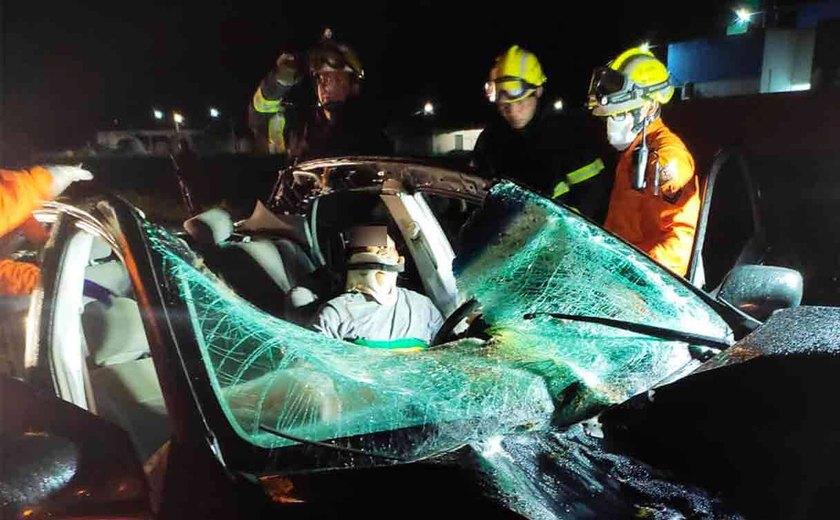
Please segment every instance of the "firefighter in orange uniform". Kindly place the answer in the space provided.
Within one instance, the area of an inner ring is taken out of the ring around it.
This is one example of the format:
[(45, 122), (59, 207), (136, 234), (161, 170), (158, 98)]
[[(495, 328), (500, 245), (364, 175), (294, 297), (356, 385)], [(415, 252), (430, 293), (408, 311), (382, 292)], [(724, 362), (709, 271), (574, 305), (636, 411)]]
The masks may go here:
[(608, 141), (620, 154), (605, 224), (605, 228), (626, 240), (680, 276), (686, 274), (693, 244), (700, 206), (698, 181), (694, 171), (694, 160), (683, 141), (664, 125), (660, 117), (661, 105), (670, 101), (674, 91), (667, 69), (648, 49), (641, 47), (627, 50), (605, 66), (595, 70), (590, 84), (588, 104), (594, 115), (605, 118)]
[[(56, 197), (75, 181), (92, 179), (92, 173), (79, 167), (58, 165), (46, 167), (37, 166), (22, 171), (0, 170), (0, 236), (6, 235), (26, 222), (33, 210), (37, 209), (43, 201)], [(30, 294), (39, 281), (40, 271), (36, 265), (0, 258), (0, 296), (17, 296)]]

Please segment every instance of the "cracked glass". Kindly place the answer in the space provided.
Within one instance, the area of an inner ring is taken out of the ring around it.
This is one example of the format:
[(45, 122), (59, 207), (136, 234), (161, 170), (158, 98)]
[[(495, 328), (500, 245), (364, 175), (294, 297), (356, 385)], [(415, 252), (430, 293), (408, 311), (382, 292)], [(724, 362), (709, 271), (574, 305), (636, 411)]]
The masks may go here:
[(688, 343), (657, 338), (608, 325), (564, 320), (540, 314), (526, 320), (525, 314), (549, 312), (610, 318), (727, 339), (732, 333), (720, 317), (680, 281), (639, 252), (568, 209), (506, 181), (493, 187), (485, 200), (460, 230), (458, 254), (453, 267), (461, 295), (479, 300), (486, 328), (479, 337), (465, 337), (425, 351), (400, 352), (369, 348), (330, 338), (263, 312), (242, 299), (212, 273), (185, 244), (153, 224), (146, 228), (153, 250), (157, 252), (170, 288), (185, 305), (213, 390), (227, 418), (240, 437), (262, 448), (280, 448), (304, 441), (329, 442), (336, 439), (379, 435), (389, 432), (412, 432), (400, 442), (376, 443), (377, 453), (403, 460), (423, 458), (495, 436), (526, 430), (555, 428), (589, 418), (604, 408), (648, 389), (689, 362)]

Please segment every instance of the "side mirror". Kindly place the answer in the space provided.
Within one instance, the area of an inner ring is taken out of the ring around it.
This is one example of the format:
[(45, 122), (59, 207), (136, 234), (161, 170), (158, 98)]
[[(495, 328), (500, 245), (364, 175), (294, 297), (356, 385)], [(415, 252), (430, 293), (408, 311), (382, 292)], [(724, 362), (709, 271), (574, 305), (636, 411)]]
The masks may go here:
[(803, 278), (799, 272), (791, 269), (781, 267), (754, 265), (741, 265), (730, 271), (725, 278), (718, 293), (718, 298), (724, 300), (737, 308), (758, 319), (764, 321), (776, 310), (795, 307), (800, 304), (803, 294)]
[(113, 515), (140, 518), (151, 517), (148, 486), (145, 475), (127, 433), (117, 426), (59, 399), (55, 395), (39, 392), (24, 382), (5, 376), (0, 376), (0, 518), (39, 517), (109, 517)]

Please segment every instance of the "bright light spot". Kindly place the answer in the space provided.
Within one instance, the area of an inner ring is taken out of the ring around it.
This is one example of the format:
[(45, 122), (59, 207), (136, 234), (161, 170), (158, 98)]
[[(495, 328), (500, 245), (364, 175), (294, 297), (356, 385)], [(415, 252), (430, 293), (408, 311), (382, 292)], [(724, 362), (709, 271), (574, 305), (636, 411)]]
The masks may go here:
[(173, 114), (173, 119), (176, 124), (182, 124), (184, 123), (184, 119), (183, 115), (177, 112), (176, 112), (174, 113)]
[(210, 117), (215, 119), (216, 118), (220, 117), (220, 113), (219, 110), (214, 107), (211, 107), (209, 110)]
[(640, 49), (644, 52), (646, 52), (650, 51), (650, 49), (651, 47), (649, 42), (644, 42), (640, 45)]
[(154, 109), (153, 112), (154, 118), (157, 120), (163, 120), (164, 116), (164, 114), (161, 110), (157, 109)]
[(745, 8), (738, 8), (735, 12), (739, 22), (744, 23), (748, 23), (750, 20), (753, 13)]
[(558, 111), (562, 111), (564, 106), (563, 101), (562, 99), (558, 99), (554, 102), (553, 106), (554, 110), (560, 112)]
[(423, 107), (423, 114), (426, 115), (433, 115), (434, 113), (434, 106), (432, 102), (430, 101), (426, 101)]
[(504, 449), (502, 445), (503, 437), (499, 435), (487, 438), (486, 440), (479, 444), (480, 448), (480, 454), (487, 459), (491, 459), (500, 456), (506, 458), (511, 461), (513, 460), (511, 456)]
[(809, 83), (799, 83), (791, 85), (790, 90), (793, 91), (806, 91), (811, 89), (811, 84)]

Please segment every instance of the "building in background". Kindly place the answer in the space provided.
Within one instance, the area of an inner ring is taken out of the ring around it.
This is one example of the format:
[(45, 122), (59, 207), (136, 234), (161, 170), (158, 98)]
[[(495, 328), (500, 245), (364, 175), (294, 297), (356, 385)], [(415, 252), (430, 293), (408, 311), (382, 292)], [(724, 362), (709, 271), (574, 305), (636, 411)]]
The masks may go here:
[(840, 59), (837, 50), (840, 43), (840, 0), (799, 6), (781, 14), (757, 11), (753, 5), (738, 10), (737, 20), (727, 28), (727, 35), (668, 44), (667, 60), (673, 81), (680, 89), (682, 99), (799, 91), (840, 85)]

